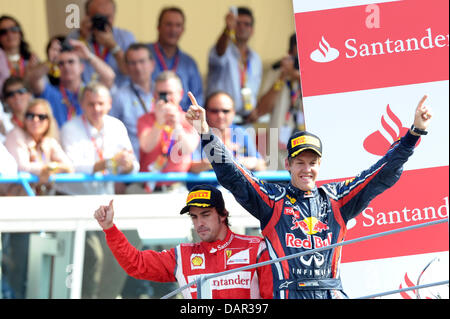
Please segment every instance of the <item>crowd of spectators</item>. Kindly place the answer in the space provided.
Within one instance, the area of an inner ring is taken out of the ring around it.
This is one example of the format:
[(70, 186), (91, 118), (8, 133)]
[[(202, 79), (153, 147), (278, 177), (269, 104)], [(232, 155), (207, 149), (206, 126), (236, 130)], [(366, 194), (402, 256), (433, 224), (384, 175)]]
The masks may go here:
[[(205, 106), (209, 125), (216, 130), (241, 164), (252, 170), (266, 170), (266, 155), (258, 152), (255, 136), (246, 130), (264, 114), (271, 114), (270, 126), (279, 128), (280, 145), (286, 146), (284, 139), (296, 130), (304, 129), (304, 123), (295, 35), (290, 36), (288, 55), (271, 66), (267, 80), (263, 83), (263, 66), (258, 53), (250, 47), (249, 41), (254, 33), (254, 17), (251, 8), (241, 7), (224, 14), (224, 27), (208, 54), (208, 72), (204, 83), (194, 59), (179, 47), (179, 41), (185, 30), (185, 15), (180, 7), (166, 7), (160, 13), (157, 26), (158, 37), (154, 42), (138, 43), (131, 32), (115, 26), (116, 5), (113, 0), (87, 0), (85, 7), (85, 14), (78, 29), (68, 34), (54, 36), (47, 42), (46, 61), (41, 61), (30, 46), (20, 22), (13, 16), (0, 15), (0, 173), (25, 171), (39, 176), (39, 182), (32, 186), (38, 195), (65, 195), (163, 192), (185, 190), (194, 186), (181, 183), (148, 182), (144, 184), (104, 183), (81, 183), (53, 184), (48, 181), (51, 174), (67, 172), (118, 174), (137, 172), (199, 172), (212, 169), (199, 148), (199, 136), (183, 117), (190, 104), (187, 92), (192, 92), (200, 105)], [(26, 270), (28, 242), (27, 234), (2, 234), (2, 296), (24, 297), (24, 273), (16, 271), (16, 266)], [(109, 264), (104, 253), (107, 249), (94, 231), (87, 234), (83, 298), (95, 298), (100, 296), (100, 274), (108, 275), (108, 270), (102, 269)], [(0, 184), (0, 195), (26, 195), (19, 185)]]

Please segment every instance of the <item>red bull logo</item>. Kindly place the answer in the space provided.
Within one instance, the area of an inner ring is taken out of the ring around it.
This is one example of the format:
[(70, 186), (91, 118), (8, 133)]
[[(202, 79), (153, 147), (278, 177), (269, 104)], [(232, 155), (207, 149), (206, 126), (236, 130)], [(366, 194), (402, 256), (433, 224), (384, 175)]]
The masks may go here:
[(295, 237), (295, 235), (291, 233), (286, 233), (285, 239), (287, 247), (298, 248), (308, 249), (325, 247), (330, 245), (332, 240), (332, 234), (331, 232), (327, 234), (327, 238), (323, 239), (318, 236), (313, 236), (309, 235), (304, 239)]
[(306, 234), (309, 235), (313, 235), (329, 229), (329, 228), (326, 224), (319, 220), (315, 217), (308, 217), (302, 220), (294, 220), (293, 222), (294, 226), (291, 227), (291, 230), (300, 229)]

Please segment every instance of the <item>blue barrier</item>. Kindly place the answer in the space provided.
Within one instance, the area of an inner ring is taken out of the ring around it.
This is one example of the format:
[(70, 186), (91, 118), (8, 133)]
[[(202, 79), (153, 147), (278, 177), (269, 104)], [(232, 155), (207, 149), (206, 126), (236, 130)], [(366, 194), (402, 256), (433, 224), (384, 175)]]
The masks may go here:
[[(97, 173), (92, 174), (76, 173), (65, 173), (50, 175), (49, 182), (60, 183), (85, 182), (147, 182), (151, 181), (164, 182), (217, 182), (216, 174), (212, 171), (207, 171), (196, 174), (192, 173), (170, 172), (166, 173), (142, 172), (131, 174), (122, 174), (118, 175)], [(31, 174), (27, 172), (19, 172), (18, 174), (12, 175), (0, 175), (0, 183), (19, 183), (23, 186), (29, 196), (35, 195), (29, 183), (37, 183), (39, 179), (36, 175)], [(263, 171), (255, 172), (254, 175), (259, 178), (266, 181), (290, 181), (290, 176), (288, 171), (282, 170), (280, 171)]]

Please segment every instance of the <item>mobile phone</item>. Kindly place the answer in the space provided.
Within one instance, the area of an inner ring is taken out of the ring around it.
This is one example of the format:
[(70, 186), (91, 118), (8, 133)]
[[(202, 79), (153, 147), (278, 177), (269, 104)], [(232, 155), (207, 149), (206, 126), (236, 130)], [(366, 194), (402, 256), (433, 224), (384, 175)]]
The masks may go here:
[(232, 14), (233, 12), (233, 15), (237, 17), (238, 14), (238, 10), (236, 6), (230, 6), (229, 10)]

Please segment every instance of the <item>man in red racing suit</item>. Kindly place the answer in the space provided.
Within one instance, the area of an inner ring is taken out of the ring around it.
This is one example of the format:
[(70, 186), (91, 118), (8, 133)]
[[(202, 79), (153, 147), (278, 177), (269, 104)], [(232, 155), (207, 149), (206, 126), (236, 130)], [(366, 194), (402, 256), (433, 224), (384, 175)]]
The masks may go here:
[[(220, 184), (230, 191), (241, 205), (259, 220), (271, 259), (278, 258), (313, 249), (327, 246), (343, 241), (347, 230), (346, 223), (360, 213), (369, 204), (372, 199), (394, 184), (401, 176), (403, 165), (412, 154), (420, 135), (425, 135), (431, 116), (428, 109), (424, 104), (426, 95), (420, 102), (416, 110), (413, 126), (409, 132), (393, 145), (386, 155), (371, 167), (350, 180), (327, 184), (320, 187), (314, 186), (322, 154), (322, 144), (318, 137), (308, 132), (296, 132), (289, 140), (287, 147), (286, 169), (290, 172), (291, 180), (288, 184), (268, 183), (260, 180), (242, 166), (235, 162), (223, 143), (213, 134), (203, 120), (204, 112), (195, 102), (195, 98), (191, 95), (192, 105), (185, 116), (201, 134), (202, 146), (212, 165)], [(313, 299), (346, 298), (339, 276), (341, 246), (272, 264), (274, 298), (287, 299)]]
[[(225, 207), (221, 192), (213, 186), (207, 185), (199, 185), (192, 188), (187, 198), (186, 205), (180, 213), (188, 213), (192, 220), (195, 229), (202, 241), (198, 243), (183, 243), (169, 250), (160, 252), (149, 250), (139, 251), (130, 244), (124, 235), (113, 223), (114, 210), (112, 201), (106, 206), (99, 206), (94, 215), (106, 235), (107, 242), (113, 254), (121, 266), (130, 276), (140, 279), (162, 282), (178, 282), (181, 287), (196, 280), (199, 275), (212, 274), (242, 267), (269, 259), (265, 243), (261, 237), (238, 235), (231, 231), (228, 224), (228, 212)], [(272, 298), (272, 282), (270, 265), (234, 273), (210, 279), (211, 295), (212, 299), (247, 299)], [(197, 299), (197, 287), (194, 285), (182, 291), (183, 297)]]

